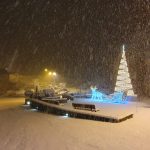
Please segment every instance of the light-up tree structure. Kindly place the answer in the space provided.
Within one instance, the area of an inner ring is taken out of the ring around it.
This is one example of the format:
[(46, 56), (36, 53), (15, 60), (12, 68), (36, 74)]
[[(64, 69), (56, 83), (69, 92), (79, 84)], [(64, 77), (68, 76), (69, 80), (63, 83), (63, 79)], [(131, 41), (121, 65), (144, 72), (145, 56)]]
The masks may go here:
[(125, 47), (123, 44), (122, 51), (122, 56), (119, 67), (118, 71), (117, 80), (115, 88), (115, 92), (113, 94), (107, 95), (103, 93), (100, 91), (98, 91), (96, 87), (91, 87), (92, 95), (92, 100), (97, 100), (102, 102), (117, 103), (126, 103), (124, 102), (126, 98), (126, 93), (130, 96), (134, 96), (134, 94), (132, 86), (130, 77), (127, 64), (125, 53)]
[(130, 77), (127, 64), (125, 52), (125, 45), (123, 45), (122, 50), (122, 56), (119, 67), (117, 78), (115, 89), (115, 92), (123, 91), (127, 91), (127, 93), (129, 96), (133, 96), (134, 95), (133, 88), (132, 86)]

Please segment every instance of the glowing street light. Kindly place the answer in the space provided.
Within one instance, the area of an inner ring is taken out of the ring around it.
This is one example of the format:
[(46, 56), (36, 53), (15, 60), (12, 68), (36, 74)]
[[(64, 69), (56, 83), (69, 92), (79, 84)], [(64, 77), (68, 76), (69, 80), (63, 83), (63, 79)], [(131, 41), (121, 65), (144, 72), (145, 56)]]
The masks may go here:
[(52, 75), (52, 72), (49, 72), (48, 75)]
[(46, 72), (49, 70), (46, 68), (43, 70)]
[(53, 76), (56, 76), (56, 72), (53, 72)]

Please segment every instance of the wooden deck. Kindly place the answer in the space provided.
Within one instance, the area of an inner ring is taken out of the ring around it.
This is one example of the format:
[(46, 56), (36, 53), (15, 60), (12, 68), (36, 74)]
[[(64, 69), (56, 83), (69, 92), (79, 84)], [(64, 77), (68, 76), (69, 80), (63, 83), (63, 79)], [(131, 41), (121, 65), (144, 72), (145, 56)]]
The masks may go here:
[(79, 99), (75, 100), (76, 102), (85, 103), (90, 103), (95, 104), (95, 105), (99, 111), (94, 112), (85, 110), (75, 109), (72, 106), (72, 102), (70, 101), (67, 103), (63, 105), (59, 105), (51, 104), (47, 102), (36, 99), (30, 99), (31, 103), (31, 107), (36, 108), (40, 111), (44, 112), (51, 113), (58, 115), (64, 115), (64, 117), (67, 113), (67, 116), (77, 118), (87, 119), (92, 120), (103, 121), (107, 122), (118, 123), (126, 120), (133, 117), (133, 111), (127, 108), (127, 107), (131, 107), (132, 108), (129, 104), (108, 104), (97, 102), (92, 102), (89, 100), (88, 99), (83, 101), (84, 100)]

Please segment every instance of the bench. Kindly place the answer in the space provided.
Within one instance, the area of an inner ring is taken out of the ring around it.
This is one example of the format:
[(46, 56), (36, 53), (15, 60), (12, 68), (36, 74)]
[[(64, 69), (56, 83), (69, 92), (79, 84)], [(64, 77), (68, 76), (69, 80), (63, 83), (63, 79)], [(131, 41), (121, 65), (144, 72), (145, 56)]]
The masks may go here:
[(86, 110), (95, 111), (96, 112), (97, 111), (95, 105), (93, 104), (86, 104), (76, 103), (72, 103), (73, 108), (75, 109), (79, 109)]

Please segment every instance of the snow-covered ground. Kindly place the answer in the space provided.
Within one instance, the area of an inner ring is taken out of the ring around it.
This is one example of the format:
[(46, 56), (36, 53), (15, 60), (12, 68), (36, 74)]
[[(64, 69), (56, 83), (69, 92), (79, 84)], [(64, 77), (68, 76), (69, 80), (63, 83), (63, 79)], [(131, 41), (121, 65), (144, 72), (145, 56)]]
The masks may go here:
[(22, 106), (24, 102), (24, 98), (0, 98), (0, 150), (63, 150), (150, 150), (150, 103), (146, 102), (149, 100), (141, 99), (141, 103), (138, 103), (137, 108), (135, 114), (133, 118), (123, 122), (119, 123), (111, 123), (78, 119), (70, 118), (65, 118), (53, 115), (41, 113), (29, 110)]

